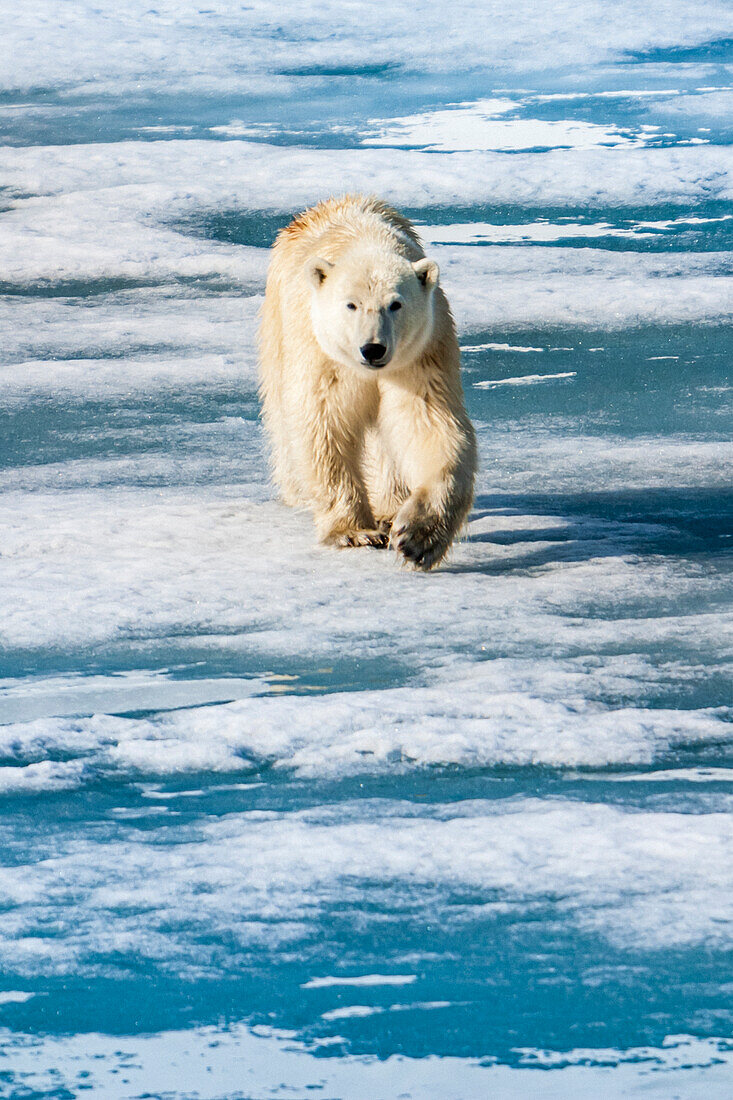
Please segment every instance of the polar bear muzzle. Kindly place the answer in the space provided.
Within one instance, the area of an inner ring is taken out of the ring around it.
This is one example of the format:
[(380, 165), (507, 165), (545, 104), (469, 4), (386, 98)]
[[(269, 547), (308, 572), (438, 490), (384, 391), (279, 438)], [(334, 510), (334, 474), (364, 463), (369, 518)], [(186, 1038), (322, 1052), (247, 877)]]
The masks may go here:
[(385, 364), (387, 353), (387, 347), (380, 343), (366, 343), (361, 348), (361, 353), (366, 363), (373, 368), (379, 368)]

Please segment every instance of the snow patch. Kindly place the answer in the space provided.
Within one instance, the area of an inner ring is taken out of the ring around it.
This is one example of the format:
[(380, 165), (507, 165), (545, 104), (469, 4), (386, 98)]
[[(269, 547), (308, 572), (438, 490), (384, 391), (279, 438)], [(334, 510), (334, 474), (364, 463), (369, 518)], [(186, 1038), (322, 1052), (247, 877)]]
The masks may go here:
[(523, 386), (555, 380), (562, 379), (576, 378), (577, 372), (564, 372), (549, 374), (533, 374), (502, 379), (490, 380), (485, 380), (473, 383), (475, 388), (493, 388), (498, 386), (507, 385)]

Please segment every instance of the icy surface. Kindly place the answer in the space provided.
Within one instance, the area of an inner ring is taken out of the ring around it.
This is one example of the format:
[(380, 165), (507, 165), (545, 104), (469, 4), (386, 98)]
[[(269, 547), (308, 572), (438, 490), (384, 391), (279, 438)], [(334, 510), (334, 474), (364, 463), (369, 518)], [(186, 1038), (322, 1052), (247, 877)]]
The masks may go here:
[[(726, 967), (733, 944), (731, 501), (733, 158), (731, 12), (728, 3), (513, 4), (377, 5), (86, 4), (34, 2), (7, 10), (0, 74), (0, 803), (0, 1075), (11, 1096), (326, 1096), (360, 1100), (623, 1096), (723, 1100), (733, 1094), (731, 999)], [(310, 517), (282, 508), (271, 489), (258, 409), (255, 333), (272, 237), (299, 207), (346, 189), (376, 190), (411, 215), (436, 260), (459, 325), (467, 400), (478, 434), (482, 465), (467, 533), (440, 571), (420, 577), (399, 568), (391, 552), (327, 550), (316, 545)]]

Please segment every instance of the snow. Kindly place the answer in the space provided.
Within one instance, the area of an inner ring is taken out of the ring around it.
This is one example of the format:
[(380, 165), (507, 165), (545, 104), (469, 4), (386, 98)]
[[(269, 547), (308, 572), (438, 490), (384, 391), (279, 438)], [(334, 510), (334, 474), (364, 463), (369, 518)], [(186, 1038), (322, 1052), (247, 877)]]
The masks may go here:
[[(183, 710), (148, 719), (101, 717), (63, 719), (48, 717), (0, 726), (0, 744), (6, 757), (19, 759), (48, 754), (80, 755), (80, 759), (47, 770), (35, 764), (3, 769), (3, 784), (30, 782), (40, 788), (44, 774), (52, 790), (67, 776), (73, 785), (111, 770), (158, 775), (186, 772), (274, 768), (309, 777), (395, 773), (439, 767), (485, 768), (500, 765), (572, 767), (650, 763), (676, 746), (730, 741), (729, 709), (680, 710), (606, 704), (593, 698), (619, 689), (647, 691), (655, 670), (619, 660), (600, 661), (595, 668), (580, 660), (539, 660), (533, 669), (514, 658), (482, 662), (458, 673), (453, 661), (443, 684), (360, 692), (357, 703), (350, 693), (332, 693), (319, 697), (280, 695)], [(197, 684), (170, 682), (170, 697), (196, 699)], [(147, 697), (128, 696), (127, 707), (141, 710)], [(223, 682), (219, 693), (235, 697), (243, 689)], [(75, 699), (77, 714), (89, 709), (83, 694)], [(198, 700), (207, 699), (206, 684), (198, 691)]]
[(390, 974), (390, 975), (370, 974), (357, 976), (328, 976), (320, 978), (314, 978), (301, 986), (305, 989), (314, 988), (329, 988), (335, 986), (352, 986), (356, 987), (365, 986), (401, 986), (411, 984), (418, 979), (415, 974), (407, 975)]
[(578, 372), (563, 372), (543, 374), (533, 374), (493, 380), (485, 380), (473, 384), (477, 388), (491, 388), (503, 385), (531, 385), (548, 381), (559, 380), (563, 380), (576, 377)]
[[(72, 964), (78, 976), (93, 978), (101, 965), (109, 976), (133, 945), (138, 962), (147, 961), (159, 972), (175, 970), (186, 978), (223, 976), (238, 964), (199, 936), (202, 928), (229, 928), (241, 952), (290, 944), (292, 950), (321, 934), (333, 905), (348, 905), (356, 888), (369, 906), (408, 905), (421, 920), (459, 921), (468, 934), (472, 923), (488, 927), (500, 919), (535, 913), (538, 921), (548, 898), (554, 898), (555, 919), (632, 955), (672, 948), (730, 949), (733, 823), (724, 811), (699, 814), (629, 810), (598, 803), (521, 798), (426, 805), (367, 799), (299, 811), (253, 811), (175, 825), (179, 843), (167, 843), (172, 809), (160, 806), (141, 831), (133, 820), (118, 818), (94, 836), (54, 837), (41, 862), (4, 869), (2, 886), (10, 908), (0, 916), (0, 962), (24, 979), (61, 977)], [(37, 929), (51, 920), (56, 934), (50, 938), (38, 937)], [(474, 899), (463, 907), (455, 901), (464, 893)]]
[(612, 20), (599, 0), (579, 7), (562, 3), (544, 5), (540, 19), (508, 0), (486, 7), (474, 0), (461, 0), (448, 10), (436, 6), (419, 12), (403, 0), (391, 5), (389, 18), (364, 1), (347, 7), (328, 1), (316, 8), (301, 0), (275, 12), (267, 2), (233, 7), (225, 0), (213, 0), (203, 9), (187, 0), (165, 0), (154, 8), (135, 0), (121, 8), (111, 3), (85, 0), (51, 17), (45, 0), (31, 0), (8, 23), (7, 49), (2, 71), (2, 87), (23, 92), (39, 86), (56, 87), (66, 95), (152, 91), (233, 94), (269, 92), (285, 96), (299, 86), (299, 73), (318, 79), (318, 69), (357, 78), (368, 58), (368, 66), (406, 66), (439, 73), (483, 67), (494, 73), (573, 68), (617, 60), (630, 51), (711, 41), (729, 34), (729, 10), (722, 0), (688, 6), (623, 0), (615, 7)]
[(365, 145), (394, 146), (403, 147), (412, 146), (450, 152), (461, 150), (523, 150), (541, 147), (579, 149), (600, 146), (635, 145), (644, 143), (643, 134), (636, 138), (594, 123), (570, 121), (547, 121), (535, 119), (505, 119), (498, 117), (515, 107), (511, 100), (479, 100), (470, 104), (456, 104), (447, 109), (387, 120), (368, 120), (374, 134), (365, 139)]
[(414, 1058), (394, 1055), (385, 1060), (375, 1058), (327, 1059), (313, 1056), (290, 1035), (261, 1029), (255, 1036), (236, 1025), (223, 1031), (211, 1027), (132, 1037), (89, 1034), (81, 1040), (55, 1037), (28, 1043), (12, 1052), (25, 1083), (38, 1089), (58, 1086), (59, 1079), (70, 1084), (92, 1085), (97, 1095), (107, 1100), (118, 1097), (121, 1074), (128, 1089), (163, 1092), (169, 1087), (171, 1063), (190, 1088), (206, 1095), (225, 1095), (244, 1084), (254, 1093), (265, 1089), (271, 1097), (288, 1097), (294, 1089), (325, 1089), (353, 1100), (371, 1100), (375, 1096), (439, 1096), (444, 1100), (484, 1100), (488, 1087), (507, 1100), (523, 1100), (540, 1082), (546, 1100), (573, 1100), (600, 1093), (611, 1100), (632, 1095), (668, 1100), (671, 1089), (688, 1100), (727, 1100), (732, 1060), (725, 1042), (679, 1035), (660, 1048), (646, 1046), (623, 1051), (607, 1049), (605, 1066), (586, 1063), (590, 1052), (581, 1048), (562, 1057), (566, 1064), (548, 1071), (545, 1051), (526, 1050), (522, 1064), (514, 1069), (481, 1060)]
[[(54, 9), (34, 0), (4, 19), (0, 163), (0, 591), (0, 799), (3, 803), (0, 931), (0, 1044), (12, 1089), (125, 1094), (402, 1096), (453, 1098), (604, 1095), (716, 1100), (730, 1095), (730, 1015), (720, 977), (732, 941), (731, 697), (729, 344), (733, 154), (727, 127), (729, 8), (725, 3), (580, 5), (455, 4), (450, 8), (288, 5), (86, 3)], [(310, 517), (276, 502), (258, 413), (255, 338), (272, 234), (298, 208), (346, 189), (376, 191), (414, 216), (455, 312), (481, 460), (474, 511), (446, 565), (427, 577), (400, 568), (393, 553), (318, 547)]]

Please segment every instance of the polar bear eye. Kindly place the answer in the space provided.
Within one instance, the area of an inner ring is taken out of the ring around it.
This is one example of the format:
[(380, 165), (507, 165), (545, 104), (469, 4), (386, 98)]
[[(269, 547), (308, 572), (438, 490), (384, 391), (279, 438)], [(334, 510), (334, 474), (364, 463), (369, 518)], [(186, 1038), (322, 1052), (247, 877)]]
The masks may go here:
[(352, 302), (348, 302), (346, 306), (346, 308), (354, 312), (357, 308), (356, 304)]
[(402, 308), (402, 304), (399, 300), (395, 300), (390, 304), (389, 309), (392, 312), (396, 312)]

